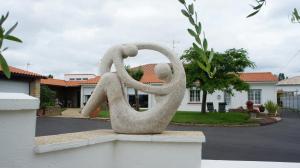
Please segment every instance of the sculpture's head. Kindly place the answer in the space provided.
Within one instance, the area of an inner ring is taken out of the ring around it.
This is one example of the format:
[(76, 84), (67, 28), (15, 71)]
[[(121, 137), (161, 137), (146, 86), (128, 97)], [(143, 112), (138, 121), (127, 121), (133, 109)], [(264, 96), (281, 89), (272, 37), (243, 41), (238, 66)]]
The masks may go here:
[(130, 44), (123, 44), (122, 46), (122, 50), (123, 58), (127, 58), (129, 55), (129, 57), (133, 57), (137, 55), (138, 53), (138, 49), (136, 45)]
[(172, 71), (169, 64), (165, 63), (163, 64), (157, 64), (154, 69), (155, 73), (159, 79), (164, 81), (169, 82), (171, 79), (172, 75)]

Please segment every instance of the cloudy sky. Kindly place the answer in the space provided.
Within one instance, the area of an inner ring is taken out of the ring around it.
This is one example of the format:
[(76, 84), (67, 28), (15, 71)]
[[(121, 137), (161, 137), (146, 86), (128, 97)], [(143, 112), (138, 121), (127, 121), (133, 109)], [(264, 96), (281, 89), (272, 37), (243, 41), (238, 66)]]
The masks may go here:
[[(21, 44), (4, 43), (11, 48), (4, 54), (9, 64), (26, 70), (29, 62), (28, 69), (45, 75), (52, 74), (58, 78), (62, 78), (64, 73), (98, 73), (99, 61), (106, 50), (114, 44), (143, 41), (159, 43), (173, 49), (173, 41), (175, 41), (174, 50), (179, 56), (183, 51), (191, 46), (192, 39), (185, 30), (189, 25), (185, 17), (181, 15), (180, 11), (182, 7), (177, 0), (73, 0), (0, 0), (0, 14), (10, 11), (9, 21), (5, 24), (8, 27), (18, 20), (19, 24), (14, 34), (25, 42)], [(196, 7), (209, 42), (209, 46), (220, 52), (230, 48), (245, 48), (249, 53), (250, 59), (256, 63), (257, 68), (250, 71), (270, 71), (274, 73), (284, 72), (289, 76), (300, 75), (300, 24), (293, 24), (289, 21), (290, 13), (294, 7), (300, 8), (300, 0), (268, 0), (267, 4), (257, 16), (246, 19), (247, 15), (252, 12), (249, 4), (254, 2), (251, 0), (198, 0)], [(125, 63), (133, 66), (148, 63), (166, 62), (167, 60), (159, 54), (143, 51), (136, 58), (132, 58)]]

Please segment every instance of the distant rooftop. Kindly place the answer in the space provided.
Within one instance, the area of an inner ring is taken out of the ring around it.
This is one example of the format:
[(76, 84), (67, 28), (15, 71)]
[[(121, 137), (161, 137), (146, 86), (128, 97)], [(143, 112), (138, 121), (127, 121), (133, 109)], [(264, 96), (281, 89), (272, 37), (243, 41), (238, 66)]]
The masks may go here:
[(294, 76), (296, 77), (292, 77), (278, 82), (277, 85), (300, 85), (300, 76)]
[(272, 82), (276, 83), (278, 80), (278, 78), (270, 72), (242, 72), (244, 73), (240, 73), (240, 77), (243, 81), (248, 82)]
[(90, 74), (84, 73), (80, 74), (82, 73), (70, 73), (66, 74), (63, 75), (94, 75), (95, 77), (95, 74)]

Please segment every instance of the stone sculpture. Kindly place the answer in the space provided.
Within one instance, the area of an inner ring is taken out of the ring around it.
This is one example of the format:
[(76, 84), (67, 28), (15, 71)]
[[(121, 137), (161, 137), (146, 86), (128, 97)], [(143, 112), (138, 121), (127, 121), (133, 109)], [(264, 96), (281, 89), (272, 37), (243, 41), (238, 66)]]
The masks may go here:
[[(127, 44), (115, 46), (109, 49), (101, 60), (100, 71), (101, 78), (87, 103), (82, 111), (83, 115), (87, 116), (101, 105), (100, 104), (108, 100), (112, 128), (116, 133), (133, 134), (148, 134), (161, 133), (167, 126), (176, 112), (184, 96), (186, 85), (186, 78), (184, 69), (181, 62), (172, 51), (158, 45), (150, 43), (136, 43), (134, 44)], [(133, 79), (127, 72), (123, 63), (123, 59), (136, 56), (138, 54), (138, 50), (142, 50), (144, 49), (153, 50), (159, 52), (169, 58), (170, 64), (158, 64), (155, 68), (155, 72), (158, 78), (165, 82), (160, 86), (153, 86), (141, 83)], [(143, 112), (136, 111), (129, 105), (125, 91), (124, 86), (137, 89), (143, 92), (155, 95), (156, 102), (155, 106)], [(116, 69), (116, 73), (109, 72), (113, 63)]]

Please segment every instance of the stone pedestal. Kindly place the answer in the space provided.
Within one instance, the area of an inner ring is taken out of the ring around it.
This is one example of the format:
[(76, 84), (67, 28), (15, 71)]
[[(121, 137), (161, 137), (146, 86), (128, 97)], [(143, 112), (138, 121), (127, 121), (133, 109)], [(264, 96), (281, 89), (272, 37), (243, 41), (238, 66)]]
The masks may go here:
[[(106, 153), (109, 158), (105, 157), (105, 159), (99, 156), (97, 160), (92, 159), (88, 162), (96, 163), (98, 162), (104, 165), (109, 165), (113, 168), (173, 168), (201, 168), (202, 150), (202, 143), (205, 142), (205, 137), (202, 132), (188, 131), (166, 131), (161, 134), (147, 135), (137, 135), (117, 134), (110, 130), (96, 130), (94, 131), (90, 131), (58, 135), (38, 137), (36, 139), (37, 144), (34, 151), (40, 155), (52, 155), (68, 151), (69, 155), (65, 155), (66, 158), (70, 157), (74, 158), (71, 152), (78, 148), (82, 150), (87, 149), (90, 147), (97, 148), (98, 152), (104, 154)], [(84, 159), (72, 160), (75, 162), (85, 161), (86, 157), (98, 155), (97, 153), (90, 152), (89, 156), (81, 155)], [(111, 148), (103, 148), (102, 145), (109, 145)], [(59, 163), (60, 158), (56, 163)]]

